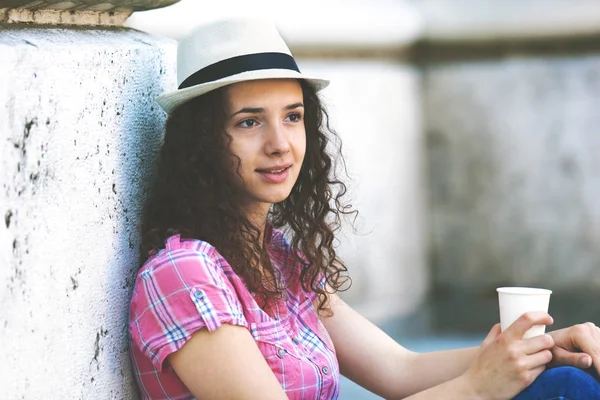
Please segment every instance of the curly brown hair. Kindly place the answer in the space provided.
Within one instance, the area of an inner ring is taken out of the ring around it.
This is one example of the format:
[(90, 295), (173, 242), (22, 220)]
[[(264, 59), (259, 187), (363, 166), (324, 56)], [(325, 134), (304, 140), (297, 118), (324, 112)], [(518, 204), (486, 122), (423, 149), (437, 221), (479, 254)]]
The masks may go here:
[[(155, 181), (146, 204), (142, 225), (142, 246), (143, 258), (165, 247), (165, 239), (175, 234), (208, 242), (215, 247), (244, 281), (250, 290), (260, 294), (268, 301), (282, 295), (285, 288), (266, 282), (279, 282), (279, 271), (272, 265), (260, 239), (261, 231), (249, 221), (241, 207), (243, 196), (234, 180), (229, 145), (231, 138), (225, 131), (227, 101), (225, 87), (192, 99), (174, 110), (168, 119)], [(302, 266), (299, 277), (303, 289), (317, 293), (319, 297), (319, 310), (326, 309), (327, 293), (320, 280), (324, 277), (327, 285), (336, 291), (347, 289), (351, 283), (346, 266), (335, 252), (335, 233), (340, 229), (343, 215), (358, 214), (341, 199), (346, 193), (346, 186), (336, 175), (336, 161), (344, 162), (340, 151), (336, 151), (340, 159), (334, 159), (328, 152), (332, 146), (341, 147), (339, 139), (329, 125), (329, 117), (318, 95), (310, 85), (299, 79), (302, 90), (305, 110), (304, 117), (307, 147), (305, 157), (297, 180), (286, 200), (272, 205), (269, 217), (274, 227), (285, 229), (295, 255)]]

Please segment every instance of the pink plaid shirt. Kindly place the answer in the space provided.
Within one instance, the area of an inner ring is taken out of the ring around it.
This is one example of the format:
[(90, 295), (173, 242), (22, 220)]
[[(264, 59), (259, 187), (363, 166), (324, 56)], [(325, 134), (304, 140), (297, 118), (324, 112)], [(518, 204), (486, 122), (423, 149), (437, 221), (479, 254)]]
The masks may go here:
[(248, 329), (268, 364), (290, 399), (337, 399), (339, 395), (339, 368), (333, 343), (319, 319), (313, 304), (317, 294), (304, 292), (298, 280), (300, 266), (294, 258), (289, 244), (280, 231), (269, 229), (267, 237), (272, 237), (268, 247), (272, 263), (282, 272), (282, 277), (289, 286), (284, 300), (279, 301), (272, 318), (260, 308), (241, 279), (216, 249), (206, 242), (191, 239), (181, 240), (178, 234), (167, 239), (166, 248), (148, 260), (139, 271), (131, 301), (129, 323), (131, 357), (140, 392), (144, 399), (194, 399), (169, 364), (165, 362), (166, 357), (180, 348), (199, 329), (216, 330), (224, 323), (243, 326)]

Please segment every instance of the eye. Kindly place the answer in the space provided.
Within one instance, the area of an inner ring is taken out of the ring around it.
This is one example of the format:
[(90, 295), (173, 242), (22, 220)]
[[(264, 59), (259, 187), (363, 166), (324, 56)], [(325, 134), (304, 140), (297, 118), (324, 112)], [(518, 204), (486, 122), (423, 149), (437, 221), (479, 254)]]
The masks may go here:
[(258, 121), (252, 118), (249, 118), (245, 119), (236, 124), (236, 126), (238, 126), (242, 128), (251, 128), (256, 126), (257, 124), (258, 126)]
[(296, 123), (302, 121), (303, 117), (304, 116), (300, 113), (292, 113), (288, 115), (286, 119), (290, 121), (291, 122)]

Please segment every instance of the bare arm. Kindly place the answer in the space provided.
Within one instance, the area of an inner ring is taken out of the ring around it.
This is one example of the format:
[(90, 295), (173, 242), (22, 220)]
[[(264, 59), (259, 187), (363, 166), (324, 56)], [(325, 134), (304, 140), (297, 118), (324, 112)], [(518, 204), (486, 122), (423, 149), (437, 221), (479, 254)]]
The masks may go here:
[(321, 319), (332, 339), (336, 348), (342, 374), (384, 398), (393, 399), (429, 400), (438, 399), (450, 400), (455, 399), (505, 399), (513, 397), (530, 384), (543, 370), (552, 357), (550, 350), (555, 343), (550, 335), (543, 335), (530, 339), (522, 340), (523, 335), (531, 326), (539, 324), (549, 325), (553, 322), (549, 314), (538, 312), (526, 313), (505, 331), (501, 333), (499, 324), (494, 326), (480, 347), (476, 348), (419, 354), (407, 350), (393, 340), (381, 330), (353, 310), (335, 295), (330, 295), (330, 306), (334, 314), (331, 318), (322, 315)]
[[(336, 295), (331, 295), (330, 306), (335, 314), (331, 317), (320, 316), (335, 345), (340, 365), (341, 373), (361, 386), (385, 398), (402, 398), (451, 380), (464, 373), (475, 356), (477, 348), (446, 351), (420, 354), (409, 351), (396, 342), (376, 326), (355, 311)], [(460, 391), (461, 382), (451, 383), (455, 391)], [(456, 398), (466, 399), (466, 391), (461, 390), (461, 395)], [(447, 389), (442, 388), (444, 396), (449, 396)]]
[(167, 359), (179, 377), (188, 389), (196, 398), (226, 400), (231, 399), (248, 400), (252, 399), (271, 400), (285, 400), (287, 397), (280, 384), (263, 357), (248, 330), (243, 327), (224, 324), (218, 329), (212, 332), (201, 330), (195, 333), (180, 350), (170, 355)]

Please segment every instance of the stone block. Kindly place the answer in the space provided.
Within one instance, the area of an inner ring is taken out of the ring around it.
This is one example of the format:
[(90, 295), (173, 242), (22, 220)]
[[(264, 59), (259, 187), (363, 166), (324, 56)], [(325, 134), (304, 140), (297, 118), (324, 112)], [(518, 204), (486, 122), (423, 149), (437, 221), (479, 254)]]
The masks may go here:
[(31, 23), (43, 25), (78, 25), (101, 26), (121, 26), (134, 11), (148, 10), (172, 5), (180, 0), (113, 0), (109, 2), (101, 0), (79, 0), (69, 1), (51, 0), (47, 1), (41, 0), (36, 1), (22, 0), (0, 0), (0, 23)]
[(600, 291), (600, 177), (600, 136), (597, 131), (600, 124), (600, 55), (584, 55), (510, 56), (482, 61), (455, 62), (430, 65), (424, 72), (424, 112), (427, 147), (430, 213), (430, 255), (434, 277), (434, 287), (492, 293), (498, 285), (540, 286), (562, 291), (577, 290)]
[(160, 143), (165, 115), (153, 98), (175, 84), (175, 42), (131, 30), (69, 29), (29, 29), (20, 27), (0, 29), (0, 252), (0, 341), (5, 344), (0, 350), (0, 385), (3, 399), (29, 398), (84, 399), (100, 398), (137, 399), (134, 380), (130, 373), (127, 338), (128, 304), (139, 262), (141, 204), (146, 193)]
[(154, 9), (172, 5), (180, 0), (86, 0), (39, 0), (35, 1), (27, 0), (0, 0), (0, 8), (17, 8), (33, 10), (63, 10), (78, 11), (82, 10), (103, 11), (110, 11), (122, 9), (137, 11)]

